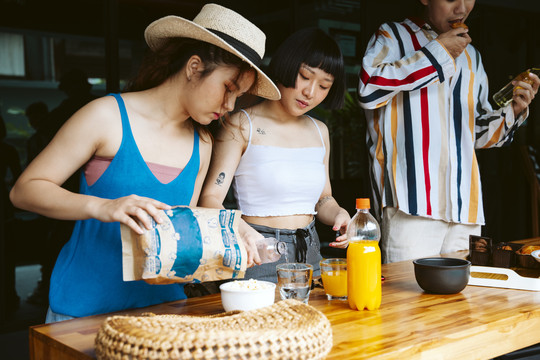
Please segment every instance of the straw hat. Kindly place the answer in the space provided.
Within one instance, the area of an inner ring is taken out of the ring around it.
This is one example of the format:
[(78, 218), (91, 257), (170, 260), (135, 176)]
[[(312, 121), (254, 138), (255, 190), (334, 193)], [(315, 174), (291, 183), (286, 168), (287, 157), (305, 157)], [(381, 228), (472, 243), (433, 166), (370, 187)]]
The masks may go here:
[(206, 4), (192, 21), (176, 16), (166, 16), (151, 23), (146, 29), (144, 34), (147, 43), (152, 50), (158, 49), (168, 38), (179, 37), (184, 37), (196, 39), (210, 43), (226, 50), (236, 55), (251, 65), (258, 73), (258, 81), (252, 93), (259, 96), (273, 100), (280, 100), (280, 92), (270, 78), (259, 69), (265, 50), (266, 35), (253, 24), (238, 13), (217, 4)]

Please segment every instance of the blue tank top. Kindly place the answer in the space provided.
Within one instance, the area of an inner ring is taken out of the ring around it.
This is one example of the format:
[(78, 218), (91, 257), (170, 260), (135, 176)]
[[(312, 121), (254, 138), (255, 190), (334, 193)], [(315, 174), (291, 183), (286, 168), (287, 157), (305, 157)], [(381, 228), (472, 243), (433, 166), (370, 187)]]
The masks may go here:
[[(118, 222), (106, 223), (93, 219), (77, 221), (70, 239), (60, 252), (51, 277), (50, 293), (49, 297), (51, 310), (57, 313), (76, 317), (80, 317), (145, 306), (186, 298), (181, 284), (159, 285), (150, 285), (143, 281), (124, 282), (122, 278), (122, 252), (120, 226)], [(140, 153), (132, 133), (125, 105), (119, 94), (112, 94), (117, 100), (121, 116), (123, 134), (121, 144), (115, 156), (106, 170), (93, 185), (89, 186), (82, 172), (79, 193), (98, 197), (113, 199), (134, 194), (155, 199), (171, 205), (189, 205), (200, 165), (199, 146), (199, 134), (194, 130), (194, 144), (190, 160), (177, 178), (166, 184), (161, 183), (149, 169)]]

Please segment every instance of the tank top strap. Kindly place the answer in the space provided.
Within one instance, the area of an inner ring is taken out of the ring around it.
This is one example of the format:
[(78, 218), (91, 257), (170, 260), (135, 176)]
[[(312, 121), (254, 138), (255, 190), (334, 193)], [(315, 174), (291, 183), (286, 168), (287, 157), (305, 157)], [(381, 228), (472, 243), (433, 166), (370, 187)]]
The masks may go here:
[(124, 100), (119, 93), (110, 93), (109, 95), (113, 96), (116, 100), (118, 104), (119, 110), (121, 115), (121, 119), (123, 132), (122, 143), (129, 139), (130, 143), (135, 144), (135, 140), (133, 136)]
[(248, 120), (249, 124), (249, 131), (248, 144), (245, 151), (247, 151), (249, 148), (251, 144), (252, 134), (252, 122), (250, 117), (248, 113), (243, 109), (240, 110), (246, 115), (246, 116)]
[[(197, 159), (201, 158), (200, 157), (199, 152), (199, 139), (200, 139), (198, 131), (195, 128), (194, 130), (194, 142), (192, 154), (192, 158)], [(196, 162), (197, 169), (200, 166), (199, 162)], [(190, 161), (191, 163), (191, 158)]]
[(325, 145), (323, 137), (319, 127), (315, 120), (310, 116), (306, 114), (307, 117), (310, 118), (316, 127), (318, 131), (320, 138), (321, 138), (322, 146), (325, 150)]

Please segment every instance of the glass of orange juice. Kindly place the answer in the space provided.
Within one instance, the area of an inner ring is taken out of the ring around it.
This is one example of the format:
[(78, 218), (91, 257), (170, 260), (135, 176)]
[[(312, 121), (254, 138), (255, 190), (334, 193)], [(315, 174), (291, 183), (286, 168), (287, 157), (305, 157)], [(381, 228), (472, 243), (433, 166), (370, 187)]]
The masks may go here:
[(328, 300), (347, 300), (347, 262), (345, 258), (330, 258), (321, 260), (320, 263), (321, 275), (323, 284)]

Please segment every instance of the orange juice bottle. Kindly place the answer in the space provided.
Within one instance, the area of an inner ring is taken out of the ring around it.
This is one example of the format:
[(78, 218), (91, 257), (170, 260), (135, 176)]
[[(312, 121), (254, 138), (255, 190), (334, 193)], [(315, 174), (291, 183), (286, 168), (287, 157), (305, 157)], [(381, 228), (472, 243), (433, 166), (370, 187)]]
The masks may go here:
[(348, 302), (351, 309), (356, 310), (374, 310), (380, 308), (382, 291), (381, 282), (381, 255), (378, 243), (380, 239), (380, 229), (379, 225), (375, 219), (369, 212), (370, 204), (369, 199), (362, 198), (356, 200), (356, 206), (357, 212), (353, 217), (349, 223), (347, 231), (347, 236), (349, 240), (349, 246), (347, 250), (347, 256)]

